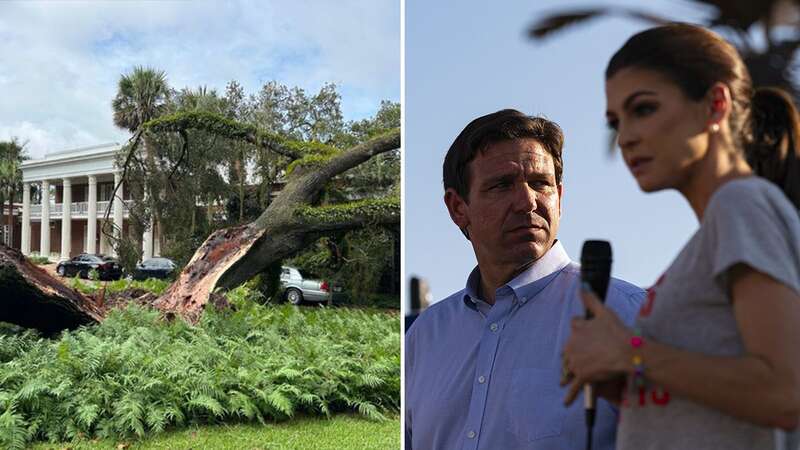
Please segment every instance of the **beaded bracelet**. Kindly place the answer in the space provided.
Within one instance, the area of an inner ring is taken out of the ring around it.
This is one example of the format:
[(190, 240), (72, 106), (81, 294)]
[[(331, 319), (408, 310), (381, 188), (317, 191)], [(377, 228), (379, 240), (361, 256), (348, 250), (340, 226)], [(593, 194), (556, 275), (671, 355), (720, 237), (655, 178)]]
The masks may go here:
[(633, 378), (634, 384), (639, 390), (641, 395), (645, 388), (644, 367), (641, 355), (639, 354), (639, 350), (644, 344), (644, 340), (640, 329), (636, 328), (634, 330), (634, 334), (631, 338), (630, 343), (634, 353), (632, 359), (634, 370)]

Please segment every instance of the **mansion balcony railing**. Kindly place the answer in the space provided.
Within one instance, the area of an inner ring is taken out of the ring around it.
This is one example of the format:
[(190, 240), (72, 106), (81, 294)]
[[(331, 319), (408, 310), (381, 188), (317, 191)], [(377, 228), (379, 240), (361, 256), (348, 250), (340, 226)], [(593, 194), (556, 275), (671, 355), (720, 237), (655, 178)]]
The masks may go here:
[[(72, 202), (70, 210), (72, 218), (88, 218), (88, 202)], [(50, 219), (57, 219), (62, 217), (63, 207), (63, 203), (54, 203), (50, 202)], [(103, 218), (109, 205), (109, 201), (97, 201), (97, 218)], [(41, 204), (32, 204), (30, 217), (33, 219), (41, 219)], [(124, 205), (123, 212), (124, 217), (128, 217), (130, 200), (123, 200)], [(113, 208), (109, 214), (109, 218), (113, 219)]]

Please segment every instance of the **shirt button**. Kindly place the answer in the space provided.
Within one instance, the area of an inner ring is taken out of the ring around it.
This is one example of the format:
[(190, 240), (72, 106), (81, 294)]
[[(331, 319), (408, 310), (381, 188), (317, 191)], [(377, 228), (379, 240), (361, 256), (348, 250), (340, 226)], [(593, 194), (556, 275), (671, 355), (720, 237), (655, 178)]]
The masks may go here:
[(497, 323), (492, 323), (490, 326), (490, 330), (494, 332), (496, 332), (498, 330), (498, 326)]
[(478, 382), (481, 384), (485, 383), (486, 380), (485, 376), (481, 376), (478, 378)]
[(467, 435), (468, 438), (471, 439), (475, 438), (476, 434), (475, 431), (469, 431)]

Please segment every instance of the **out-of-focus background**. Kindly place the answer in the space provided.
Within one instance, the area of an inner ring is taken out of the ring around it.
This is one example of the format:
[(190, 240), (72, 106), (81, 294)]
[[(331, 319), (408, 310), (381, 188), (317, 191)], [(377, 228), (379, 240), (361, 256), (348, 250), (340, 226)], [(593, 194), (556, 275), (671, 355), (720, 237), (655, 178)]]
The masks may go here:
[(505, 1), (502, 6), (479, 1), (440, 2), (406, 1), (405, 96), (405, 273), (408, 278), (417, 275), (427, 280), (431, 301), (437, 301), (462, 288), (469, 272), (476, 264), (472, 248), (450, 220), (443, 202), (441, 163), (449, 146), (469, 120), (509, 106), (534, 115), (542, 115), (560, 124), (565, 132), (563, 209), (559, 237), (571, 257), (578, 261), (583, 240), (594, 238), (611, 240), (614, 254), (613, 275), (644, 287), (653, 283), (698, 226), (688, 204), (675, 192), (641, 193), (616, 150), (610, 151), (611, 135), (605, 124), (604, 70), (610, 57), (631, 35), (653, 25), (655, 20), (682, 21), (710, 25), (743, 50), (757, 84), (780, 84), (791, 87), (796, 78), (791, 70), (799, 42), (797, 1), (695, 1), (677, 0), (568, 2), (562, 1)]

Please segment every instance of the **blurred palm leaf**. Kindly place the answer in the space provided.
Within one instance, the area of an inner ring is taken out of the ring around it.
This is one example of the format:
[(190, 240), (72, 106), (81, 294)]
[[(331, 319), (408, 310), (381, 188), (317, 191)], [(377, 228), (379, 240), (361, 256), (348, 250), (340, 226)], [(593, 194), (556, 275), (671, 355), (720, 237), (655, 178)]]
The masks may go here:
[(644, 21), (654, 24), (662, 24), (670, 22), (671, 20), (633, 9), (623, 8), (608, 8), (600, 8), (581, 10), (574, 10), (563, 13), (559, 13), (547, 16), (531, 25), (528, 30), (529, 37), (536, 39), (540, 39), (548, 37), (553, 33), (573, 25), (581, 24), (602, 16), (616, 15)]
[[(703, 26), (720, 29), (738, 49), (750, 73), (755, 86), (777, 86), (791, 92), (796, 101), (800, 99), (800, 89), (795, 81), (795, 58), (800, 42), (800, 0), (688, 0), (713, 12)], [(658, 16), (641, 10), (618, 7), (599, 7), (565, 10), (548, 14), (536, 20), (527, 29), (528, 37), (535, 40), (546, 39), (561, 30), (605, 16), (625, 17), (645, 22), (652, 25), (659, 25), (681, 20)], [(767, 45), (755, 45), (753, 38), (757, 26)], [(612, 151), (616, 140), (616, 134), (612, 132), (609, 137)], [(776, 29), (780, 27), (783, 38), (778, 39)], [(794, 30), (794, 36), (786, 38), (790, 30)]]

